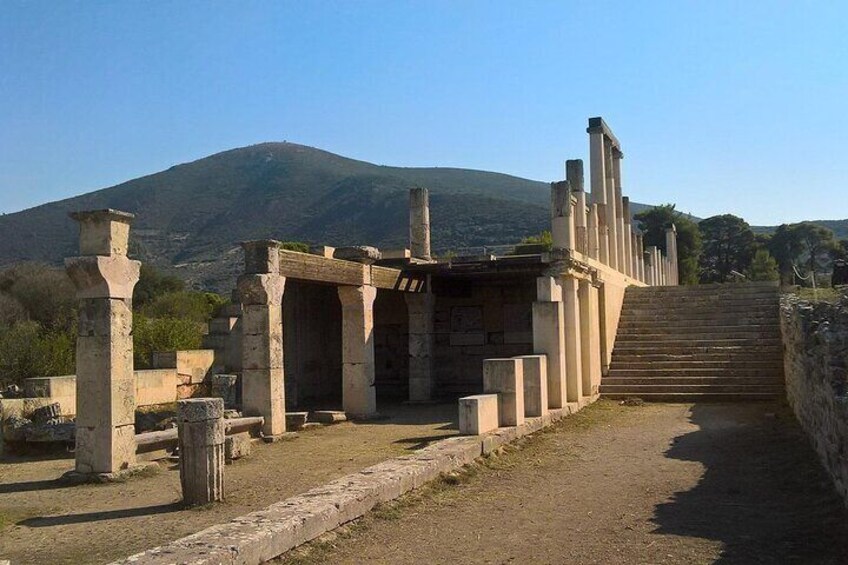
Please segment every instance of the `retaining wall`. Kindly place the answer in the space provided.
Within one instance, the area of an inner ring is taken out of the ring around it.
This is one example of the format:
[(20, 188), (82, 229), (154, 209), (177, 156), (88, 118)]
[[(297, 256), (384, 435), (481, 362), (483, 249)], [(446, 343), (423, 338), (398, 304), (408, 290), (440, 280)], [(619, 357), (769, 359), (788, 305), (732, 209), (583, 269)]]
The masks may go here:
[(832, 478), (837, 489), (848, 506), (848, 295), (838, 304), (803, 302), (790, 294), (781, 299), (781, 322), (784, 346), (784, 360), (787, 398), (802, 427), (810, 437), (823, 464)]

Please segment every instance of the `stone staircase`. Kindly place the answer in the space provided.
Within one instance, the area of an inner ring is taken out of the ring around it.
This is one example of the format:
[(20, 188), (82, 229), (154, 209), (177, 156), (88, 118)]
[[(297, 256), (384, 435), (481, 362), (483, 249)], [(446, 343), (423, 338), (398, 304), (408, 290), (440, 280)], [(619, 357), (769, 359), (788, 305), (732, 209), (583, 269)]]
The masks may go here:
[(776, 283), (747, 283), (743, 284), (717, 284), (693, 286), (627, 288), (609, 372), (601, 381), (601, 395), (612, 398), (638, 397), (648, 401), (681, 401), (770, 400), (782, 396), (784, 390), (782, 344), (779, 319), (779, 290)]

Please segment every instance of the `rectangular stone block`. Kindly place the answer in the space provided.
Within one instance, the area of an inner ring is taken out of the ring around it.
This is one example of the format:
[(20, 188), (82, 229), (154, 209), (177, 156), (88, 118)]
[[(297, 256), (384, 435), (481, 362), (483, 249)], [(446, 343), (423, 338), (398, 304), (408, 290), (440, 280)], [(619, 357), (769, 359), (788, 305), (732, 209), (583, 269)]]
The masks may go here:
[(523, 365), (519, 359), (511, 358), (509, 359), (486, 359), (483, 363), (483, 385), (484, 393), (497, 393), (499, 397), (499, 426), (517, 426), (524, 423), (524, 398)]
[(543, 417), (548, 411), (547, 376), (547, 359), (545, 355), (533, 355), (531, 356), (520, 356), (519, 358), (523, 364), (524, 395), (525, 417)]
[(227, 462), (249, 456), (251, 452), (252, 444), (249, 433), (244, 432), (227, 436), (226, 435), (225, 444), (225, 458)]
[(211, 349), (201, 349), (197, 350), (189, 350), (162, 352), (153, 352), (153, 367), (157, 369), (175, 369), (178, 375), (188, 377), (188, 381), (192, 384), (201, 384), (214, 367), (215, 361), (215, 351)]
[(498, 395), (494, 394), (484, 394), (465, 397), (459, 399), (459, 429), (461, 434), (474, 435), (482, 434), (497, 429), (499, 420), (498, 413)]

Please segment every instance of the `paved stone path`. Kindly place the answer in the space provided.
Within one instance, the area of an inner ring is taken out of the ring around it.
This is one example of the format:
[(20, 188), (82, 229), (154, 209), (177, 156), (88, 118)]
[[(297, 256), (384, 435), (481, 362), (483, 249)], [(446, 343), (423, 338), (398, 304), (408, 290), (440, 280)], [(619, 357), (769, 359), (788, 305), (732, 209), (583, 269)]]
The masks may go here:
[(603, 401), (524, 442), (520, 449), (491, 460), (461, 485), (437, 487), (375, 512), (334, 537), (285, 557), (287, 563), (675, 563), (848, 563), (848, 516), (793, 418), (784, 407), (766, 404), (620, 406)]

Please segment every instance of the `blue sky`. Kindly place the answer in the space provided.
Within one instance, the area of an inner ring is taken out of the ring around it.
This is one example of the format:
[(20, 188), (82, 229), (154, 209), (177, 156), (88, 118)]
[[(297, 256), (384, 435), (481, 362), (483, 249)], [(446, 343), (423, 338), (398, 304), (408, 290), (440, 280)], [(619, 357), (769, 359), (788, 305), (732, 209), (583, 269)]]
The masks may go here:
[(678, 209), (704, 217), (729, 211), (757, 224), (848, 217), (848, 2), (685, 2), (520, 1), (334, 2), (81, 2), (0, 0), (0, 211), (9, 212), (112, 185), (226, 149), (266, 141), (293, 141), (384, 165), (476, 167), (550, 182), (562, 178), (566, 158), (588, 158), (587, 117), (602, 115), (624, 146), (624, 191), (641, 203), (677, 202)]

